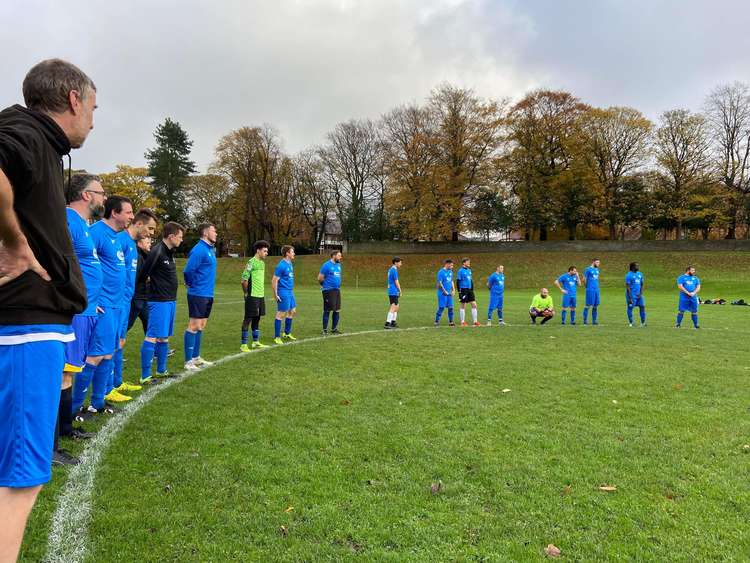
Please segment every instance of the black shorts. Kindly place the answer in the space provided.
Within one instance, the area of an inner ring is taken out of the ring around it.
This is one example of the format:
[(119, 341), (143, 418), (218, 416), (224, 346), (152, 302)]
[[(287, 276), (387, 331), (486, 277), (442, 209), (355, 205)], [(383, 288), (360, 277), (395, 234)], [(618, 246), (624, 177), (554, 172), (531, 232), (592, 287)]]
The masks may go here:
[(339, 311), (341, 308), (341, 295), (339, 289), (331, 289), (322, 291), (323, 303), (323, 307), (324, 311)]
[(214, 299), (211, 297), (203, 297), (191, 295), (187, 295), (187, 299), (189, 312), (189, 318), (196, 319), (208, 319), (211, 312)]
[(399, 305), (399, 296), (395, 295), (389, 295), (389, 303), (392, 305)]
[(462, 303), (470, 303), (476, 301), (474, 292), (472, 289), (468, 289), (464, 288), (459, 290), (459, 301)]
[(260, 297), (256, 297), (248, 296), (245, 300), (245, 319), (250, 319), (256, 317), (261, 317), (265, 315), (265, 302), (264, 298)]

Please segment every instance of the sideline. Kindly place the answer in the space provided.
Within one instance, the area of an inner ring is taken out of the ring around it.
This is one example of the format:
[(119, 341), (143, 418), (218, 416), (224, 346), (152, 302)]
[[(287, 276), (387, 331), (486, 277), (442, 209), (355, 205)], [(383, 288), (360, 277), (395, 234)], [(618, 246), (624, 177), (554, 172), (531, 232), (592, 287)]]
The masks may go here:
[[(47, 543), (45, 562), (82, 562), (87, 556), (89, 531), (92, 509), (92, 495), (97, 469), (108, 446), (132, 417), (162, 391), (194, 375), (231, 361), (253, 354), (264, 353), (292, 346), (343, 338), (373, 334), (388, 334), (392, 332), (380, 328), (362, 331), (333, 335), (312, 337), (286, 343), (282, 346), (275, 346), (227, 355), (215, 361), (213, 365), (188, 372), (179, 372), (176, 377), (149, 388), (132, 401), (126, 404), (123, 410), (109, 419), (89, 443), (80, 457), (80, 464), (72, 467), (62, 491), (58, 498)], [(500, 331), (509, 329), (526, 328), (536, 329), (541, 328), (529, 323), (507, 325), (501, 328), (496, 325), (466, 328), (493, 328)], [(437, 330), (432, 326), (398, 328), (395, 333)], [(707, 328), (701, 330), (726, 332), (730, 329)], [(450, 327), (443, 325), (436, 328), (461, 330), (461, 327)], [(554, 327), (563, 328), (558, 322), (544, 330)], [(615, 325), (601, 324), (601, 328), (609, 328)], [(656, 325), (660, 330), (666, 327)]]

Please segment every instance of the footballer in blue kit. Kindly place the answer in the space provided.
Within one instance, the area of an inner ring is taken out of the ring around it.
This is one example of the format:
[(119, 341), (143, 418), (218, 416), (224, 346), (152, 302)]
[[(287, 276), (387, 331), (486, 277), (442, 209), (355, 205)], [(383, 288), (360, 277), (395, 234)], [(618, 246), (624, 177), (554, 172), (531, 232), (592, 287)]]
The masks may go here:
[(340, 250), (333, 250), (330, 254), (330, 259), (322, 265), (318, 275), (318, 281), (321, 286), (323, 302), (323, 313), (322, 317), (323, 337), (328, 334), (329, 319), (332, 320), (332, 334), (340, 334), (338, 327), (340, 318), (341, 300), (341, 266), (342, 254)]
[[(75, 340), (65, 344), (65, 361), (57, 429), (60, 436), (71, 436), (77, 438), (88, 438), (92, 436), (73, 427), (74, 408), (73, 385), (75, 374), (80, 374), (84, 368), (98, 318), (98, 304), (102, 286), (102, 269), (90, 234), (89, 223), (92, 216), (99, 215), (103, 212), (106, 195), (97, 176), (85, 174), (77, 174), (72, 177), (66, 195), (69, 207), (66, 209), (68, 229), (75, 254), (81, 269), (87, 296), (87, 308), (81, 313), (73, 317), (72, 324)], [(54, 455), (59, 458), (59, 463), (74, 462), (66, 452), (59, 450), (56, 442)]]
[(295, 258), (295, 250), (293, 246), (287, 245), (281, 248), (282, 259), (275, 269), (271, 284), (277, 306), (277, 311), (274, 324), (275, 333), (274, 344), (283, 344), (282, 335), (282, 322), (284, 325), (283, 338), (287, 340), (296, 340), (292, 333), (293, 318), (296, 312), (296, 300), (293, 292), (294, 282), (293, 262)]
[(462, 266), (459, 270), (456, 277), (456, 284), (459, 292), (460, 310), (459, 312), (460, 316), (461, 326), (467, 326), (465, 319), (465, 305), (470, 302), (472, 309), (472, 320), (474, 326), (480, 326), (478, 319), (477, 305), (474, 290), (473, 273), (471, 269), (471, 260), (468, 258), (462, 258)]
[(644, 275), (639, 270), (639, 264), (635, 262), (629, 264), (629, 272), (625, 275), (625, 280), (627, 307), (627, 314), (629, 326), (633, 327), (633, 308), (638, 307), (640, 315), (641, 326), (646, 327), (646, 318), (645, 301), (643, 296), (644, 286)]
[(561, 275), (554, 283), (562, 292), (562, 301), (561, 324), (566, 325), (566, 313), (570, 310), (570, 324), (575, 325), (577, 299), (577, 289), (581, 282), (579, 275), (575, 266), (569, 266), (567, 273)]
[(488, 317), (487, 325), (491, 327), (493, 311), (497, 311), (498, 320), (499, 326), (504, 326), (503, 313), (504, 291), (505, 288), (504, 265), (498, 265), (495, 272), (488, 277), (487, 286), (490, 292), (490, 302), (488, 308), (487, 319)]
[(135, 293), (139, 256), (137, 245), (144, 239), (153, 237), (158, 221), (156, 215), (148, 209), (141, 209), (135, 215), (130, 225), (117, 235), (121, 245), (125, 261), (125, 286), (122, 303), (120, 310), (120, 324), (118, 332), (119, 345), (113, 355), (113, 373), (110, 382), (107, 387), (108, 391), (106, 399), (113, 402), (122, 402), (131, 399), (124, 392), (141, 390), (141, 386), (123, 381), (123, 355), (126, 342), (132, 301)]
[(395, 256), (392, 260), (392, 266), (389, 268), (387, 276), (387, 288), (389, 300), (389, 309), (384, 327), (386, 329), (393, 329), (397, 328), (397, 317), (399, 309), (399, 300), (402, 293), (398, 272), (402, 264), (402, 260)]
[(699, 278), (695, 275), (696, 271), (693, 266), (688, 266), (684, 274), (677, 279), (677, 286), (679, 290), (679, 297), (678, 312), (675, 327), (680, 328), (685, 312), (690, 312), (692, 321), (695, 328), (699, 330), (698, 311), (699, 300), (698, 295), (701, 288), (701, 283)]
[[(79, 418), (98, 413), (112, 414), (114, 411), (104, 398), (110, 394), (108, 389), (113, 371), (112, 355), (118, 349), (121, 323), (121, 310), (125, 294), (126, 274), (124, 254), (118, 234), (129, 225), (134, 216), (131, 200), (120, 196), (111, 196), (105, 201), (104, 218), (90, 227), (90, 233), (102, 268), (103, 282), (98, 304), (100, 309), (91, 346), (87, 353), (86, 364), (74, 384), (73, 408)], [(90, 404), (87, 410), (83, 410), (83, 403), (89, 384), (92, 384)], [(108, 399), (129, 400), (129, 397), (115, 393)]]
[(455, 326), (454, 319), (454, 309), (453, 296), (455, 293), (455, 285), (453, 277), (453, 272), (454, 264), (452, 259), (446, 259), (443, 266), (438, 272), (436, 278), (436, 285), (438, 306), (435, 317), (435, 326), (439, 326), (443, 311), (447, 308), (448, 316), (449, 326)]
[(185, 369), (193, 370), (214, 364), (201, 358), (202, 336), (213, 307), (217, 265), (216, 256), (216, 246), (218, 235), (214, 224), (208, 223), (203, 223), (197, 227), (200, 239), (191, 250), (186, 264), (183, 270), (183, 276), (187, 290), (188, 312), (189, 318), (188, 325), (184, 334), (184, 349)]
[(586, 290), (585, 297), (585, 306), (583, 312), (583, 324), (588, 325), (589, 311), (591, 307), (591, 315), (592, 325), (598, 325), (598, 308), (600, 304), (600, 259), (594, 259), (591, 264), (584, 272), (582, 280)]

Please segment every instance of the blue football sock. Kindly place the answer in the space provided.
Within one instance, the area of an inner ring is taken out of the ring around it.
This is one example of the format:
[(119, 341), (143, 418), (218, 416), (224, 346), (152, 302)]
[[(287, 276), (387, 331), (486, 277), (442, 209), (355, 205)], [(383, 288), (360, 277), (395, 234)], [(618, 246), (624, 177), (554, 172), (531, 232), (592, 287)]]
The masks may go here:
[(252, 330), (252, 338), (253, 342), (255, 342), (259, 341), (260, 330)]
[(292, 331), (293, 319), (294, 318), (288, 317), (285, 320), (285, 326), (284, 330), (285, 334), (289, 335)]
[(195, 341), (196, 333), (191, 332), (187, 329), (184, 334), (184, 357), (186, 363), (190, 361), (194, 356), (193, 354), (195, 345)]
[(563, 309), (561, 315), (561, 324), (563, 324), (563, 326), (566, 322), (567, 314), (567, 310), (565, 309)]
[(338, 326), (340, 318), (340, 312), (336, 311), (335, 310), (332, 314), (332, 330), (336, 330)]
[(440, 322), (444, 309), (443, 307), (438, 307), (437, 312), (436, 310), (435, 322), (438, 323)]
[(498, 308), (498, 317), (499, 321), (502, 321), (503, 319), (503, 310), (502, 308)]
[(84, 401), (90, 384), (97, 366), (92, 364), (86, 363), (81, 372), (75, 375), (73, 391), (73, 403), (72, 405), (73, 413), (76, 413), (82, 406)]
[(597, 324), (598, 320), (598, 307), (593, 307), (592, 310), (592, 320), (593, 324)]
[(118, 349), (115, 353), (113, 357), (113, 388), (119, 388), (123, 381), (123, 349)]
[(114, 388), (114, 355), (112, 360), (110, 360), (109, 369), (107, 376), (107, 383), (105, 389), (105, 395), (109, 394)]
[(281, 331), (282, 321), (279, 319), (275, 319), (274, 322), (274, 332), (275, 338), (279, 338), (281, 335)]
[(583, 311), (583, 324), (587, 324), (588, 322), (589, 312), (589, 308), (587, 307), (585, 307)]
[(330, 313), (329, 311), (323, 311), (322, 322), (323, 326), (323, 330), (327, 330), (328, 328)]
[(489, 308), (488, 307), (487, 317), (488, 321), (491, 321), (492, 319), (493, 309)]
[(571, 310), (570, 313), (570, 324), (575, 324), (576, 312), (576, 310)]
[(249, 331), (245, 329), (243, 329), (241, 335), (241, 344), (246, 344), (248, 343)]
[(96, 367), (92, 382), (91, 405), (98, 410), (102, 409), (104, 406), (104, 397), (107, 392), (106, 389), (112, 368), (112, 360), (103, 359), (100, 364)]
[(697, 328), (699, 326), (698, 321), (698, 315), (696, 314), (691, 314), (691, 318), (695, 327)]
[(629, 305), (628, 304), (627, 311), (627, 315), (629, 323), (632, 324), (633, 322), (633, 306)]
[(448, 319), (450, 323), (452, 323), (454, 319), (454, 309), (452, 308), (448, 308)]
[(192, 357), (195, 358), (200, 357), (203, 331), (199, 329), (195, 334), (193, 353)]
[(646, 314), (645, 307), (639, 307), (640, 316), (641, 324), (645, 324), (646, 320)]
[(167, 370), (167, 359), (169, 350), (169, 346), (168, 342), (161, 342), (157, 341), (155, 348), (155, 352), (157, 360), (157, 373), (165, 373)]
[(684, 313), (682, 312), (678, 312), (676, 319), (676, 324), (680, 326), (684, 317)]
[(141, 379), (144, 380), (151, 376), (151, 368), (153, 359), (155, 352), (155, 348), (156, 344), (152, 342), (144, 340), (141, 349)]

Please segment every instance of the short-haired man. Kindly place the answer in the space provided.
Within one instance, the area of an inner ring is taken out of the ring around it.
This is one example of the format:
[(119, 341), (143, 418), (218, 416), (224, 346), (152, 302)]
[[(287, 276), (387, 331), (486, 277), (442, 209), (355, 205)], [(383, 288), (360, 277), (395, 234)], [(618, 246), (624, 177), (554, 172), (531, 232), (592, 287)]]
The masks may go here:
[(132, 302), (134, 296), (139, 262), (139, 255), (137, 246), (138, 242), (144, 239), (151, 239), (157, 226), (158, 220), (155, 214), (150, 209), (141, 209), (135, 215), (130, 225), (117, 236), (122, 247), (126, 266), (126, 273), (125, 288), (122, 305), (120, 309), (120, 325), (118, 333), (119, 344), (113, 356), (113, 372), (112, 381), (108, 387), (108, 392), (115, 390), (119, 393), (141, 390), (141, 386), (123, 381), (123, 355), (126, 342)]
[(265, 277), (265, 259), (268, 255), (270, 244), (264, 240), (258, 240), (253, 245), (254, 256), (248, 262), (242, 274), (241, 281), (245, 302), (245, 312), (241, 332), (241, 343), (240, 350), (247, 353), (251, 349), (248, 345), (248, 328), (252, 329), (252, 348), (265, 348), (269, 346), (260, 342), (260, 332), (259, 325), (261, 317), (265, 315), (264, 283)]
[(490, 292), (490, 300), (487, 317), (488, 317), (487, 326), (491, 326), (493, 311), (497, 311), (498, 321), (499, 326), (504, 326), (503, 314), (504, 296), (504, 265), (498, 265), (495, 272), (490, 275), (487, 282), (487, 286)]
[(36, 64), (26, 76), (22, 87), (26, 108), (16, 105), (0, 112), (0, 271), (0, 371), (4, 382), (0, 390), (0, 561), (16, 561), (27, 519), (42, 485), (51, 479), (51, 460), (64, 363), (64, 343), (73, 340), (72, 318), (86, 309), (86, 290), (80, 268), (73, 256), (73, 249), (67, 227), (61, 159), (73, 148), (80, 148), (93, 127), (93, 113), (96, 106), (96, 89), (90, 78), (73, 65), (57, 58)]
[(143, 270), (143, 266), (151, 250), (152, 242), (152, 238), (148, 237), (136, 242), (138, 258), (135, 289), (131, 305), (127, 328), (128, 332), (135, 324), (135, 320), (140, 318), (142, 325), (143, 333), (147, 333), (148, 317), (148, 282), (146, 278), (138, 279), (138, 273)]
[[(111, 196), (105, 201), (104, 218), (91, 226), (90, 231), (93, 243), (101, 264), (103, 276), (103, 283), (98, 305), (101, 310), (94, 331), (93, 339), (80, 375), (75, 379), (73, 397), (73, 409), (80, 420), (100, 413), (111, 414), (115, 411), (108, 402), (125, 402), (131, 398), (109, 389), (113, 367), (112, 357), (119, 345), (119, 335), (121, 323), (121, 309), (124, 297), (126, 276), (124, 255), (118, 234), (129, 225), (133, 217), (132, 203), (127, 197)], [(89, 409), (83, 410), (83, 404), (90, 383), (92, 388)]]
[(295, 258), (295, 250), (293, 246), (286, 245), (281, 248), (282, 258), (276, 268), (271, 283), (277, 305), (277, 311), (274, 324), (275, 335), (274, 344), (283, 344), (282, 335), (282, 321), (284, 325), (283, 339), (296, 340), (292, 333), (293, 318), (296, 312), (296, 300), (293, 292), (294, 284), (293, 262)]
[(598, 308), (600, 304), (600, 259), (594, 259), (589, 267), (584, 271), (583, 282), (586, 290), (585, 297), (585, 305), (583, 313), (583, 324), (588, 325), (589, 309), (591, 307), (592, 325), (598, 325)]
[(435, 326), (439, 326), (443, 311), (447, 308), (448, 316), (449, 326), (455, 326), (454, 319), (453, 296), (455, 293), (455, 284), (453, 278), (453, 271), (454, 265), (452, 259), (446, 259), (442, 267), (438, 272), (436, 278), (436, 282), (438, 306), (435, 317)]
[(471, 269), (471, 260), (468, 258), (462, 258), (462, 266), (459, 270), (457, 276), (457, 284), (459, 293), (460, 307), (460, 316), (461, 326), (468, 326), (465, 320), (465, 307), (467, 303), (471, 303), (473, 326), (479, 327), (477, 305), (474, 290), (473, 273)]
[[(87, 309), (73, 317), (72, 325), (75, 336), (75, 341), (66, 343), (63, 382), (58, 419), (58, 428), (60, 436), (91, 437), (87, 434), (73, 428), (73, 384), (74, 374), (80, 374), (85, 364), (85, 360), (91, 345), (100, 310), (98, 306), (103, 280), (102, 268), (91, 236), (89, 224), (92, 218), (103, 214), (106, 194), (97, 176), (86, 174), (76, 174), (72, 178), (66, 194), (68, 205), (66, 209), (68, 228), (75, 253), (82, 272), (87, 294)], [(53, 461), (60, 464), (74, 464), (79, 461), (58, 448), (56, 443)]]
[(392, 258), (392, 266), (389, 268), (387, 276), (387, 286), (389, 301), (389, 309), (384, 329), (394, 329), (398, 327), (397, 322), (397, 317), (399, 309), (399, 300), (402, 294), (402, 291), (399, 279), (399, 270), (402, 264), (402, 260), (398, 257)]
[(699, 306), (698, 294), (701, 288), (701, 283), (699, 278), (695, 275), (697, 270), (692, 266), (688, 266), (683, 274), (677, 280), (677, 286), (679, 290), (679, 298), (678, 311), (675, 328), (680, 328), (684, 315), (686, 311), (691, 313), (691, 319), (696, 330), (699, 329), (698, 314), (698, 304)]
[(212, 310), (214, 298), (217, 262), (216, 257), (216, 250), (217, 234), (216, 227), (210, 223), (203, 223), (197, 228), (200, 239), (191, 250), (183, 272), (187, 293), (189, 316), (188, 326), (184, 335), (184, 347), (185, 369), (193, 370), (213, 364), (201, 358), (202, 335)]
[(639, 264), (633, 261), (629, 266), (629, 271), (625, 277), (626, 296), (627, 306), (627, 314), (629, 326), (633, 327), (633, 308), (638, 306), (640, 315), (641, 327), (646, 327), (646, 318), (645, 301), (643, 295), (645, 285), (643, 273), (639, 271)]
[(169, 338), (173, 335), (178, 285), (177, 273), (174, 254), (182, 242), (185, 230), (183, 226), (175, 222), (169, 222), (164, 225), (161, 242), (154, 246), (144, 264), (142, 270), (138, 272), (136, 282), (148, 278), (149, 282), (149, 298), (148, 302), (149, 320), (145, 337), (141, 349), (141, 384), (149, 384), (153, 382), (151, 370), (154, 355), (157, 359), (156, 377), (168, 377), (167, 360), (169, 349)]
[(575, 325), (577, 297), (577, 287), (582, 284), (575, 266), (569, 266), (567, 273), (561, 275), (554, 283), (562, 291), (562, 303), (561, 324), (565, 326), (567, 310), (570, 310), (570, 325)]
[(533, 297), (529, 312), (532, 324), (536, 324), (537, 318), (541, 317), (542, 319), (541, 323), (542, 325), (549, 321), (554, 315), (554, 307), (552, 298), (547, 288), (543, 287), (538, 294)]
[(342, 273), (341, 266), (342, 254), (340, 250), (333, 250), (330, 254), (330, 259), (322, 265), (318, 275), (318, 281), (321, 286), (323, 302), (322, 331), (323, 336), (327, 336), (328, 332), (329, 318), (332, 318), (332, 334), (340, 334), (338, 327), (340, 318), (341, 300), (341, 295), (340, 291), (342, 279), (341, 275)]

